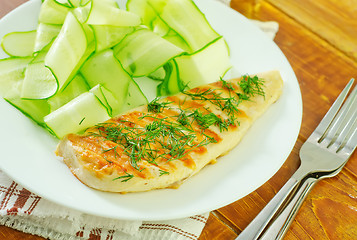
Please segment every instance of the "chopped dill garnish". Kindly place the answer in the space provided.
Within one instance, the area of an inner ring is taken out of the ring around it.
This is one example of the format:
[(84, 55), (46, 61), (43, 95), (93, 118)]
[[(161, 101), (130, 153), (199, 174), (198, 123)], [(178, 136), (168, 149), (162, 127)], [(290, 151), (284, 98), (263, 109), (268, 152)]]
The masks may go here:
[(113, 163), (113, 162), (109, 160), (104, 156), (102, 157), (109, 163)]
[(117, 125), (118, 124), (112, 123), (100, 123), (94, 126), (96, 127), (94, 128), (98, 129), (99, 133), (93, 132), (90, 133), (91, 135), (105, 137), (105, 139), (110, 141), (117, 142), (123, 137), (122, 128)]
[(239, 98), (241, 100), (246, 101), (244, 100), (249, 100), (250, 97), (247, 95), (243, 93), (236, 93), (236, 94)]
[(116, 158), (117, 156), (119, 158), (120, 157), (117, 151), (117, 149), (118, 145), (115, 146), (111, 148), (102, 150), (103, 153), (110, 152), (108, 151), (113, 151)]
[(144, 126), (137, 125), (130, 122), (121, 121), (122, 124), (107, 123), (95, 125), (98, 131), (90, 134), (102, 137), (108, 140), (116, 142), (119, 145), (102, 151), (105, 152), (114, 151), (115, 156), (119, 157), (117, 150), (119, 146), (125, 154), (129, 156), (129, 160), (132, 167), (139, 171), (144, 170), (137, 164), (141, 161), (144, 160), (150, 163), (157, 165), (157, 159), (162, 159), (165, 161), (170, 161), (181, 158), (188, 154), (191, 151), (210, 142), (205, 139), (201, 141), (196, 141), (197, 133), (190, 128), (187, 127), (172, 119), (170, 121), (166, 118), (161, 118), (148, 114), (138, 118), (138, 120), (142, 120), (146, 118), (150, 119), (150, 122)]
[(147, 106), (148, 111), (150, 112), (157, 113), (161, 113), (164, 109), (169, 103), (170, 102), (159, 102), (160, 98), (156, 98), (150, 102)]
[[(220, 109), (225, 112), (230, 116), (232, 115), (233, 116), (239, 112), (238, 107), (238, 106), (241, 102), (240, 99), (237, 99), (233, 96), (225, 97), (221, 96), (221, 93), (218, 93), (211, 89), (206, 90), (201, 92), (197, 91), (192, 93), (193, 92), (184, 92), (184, 93), (192, 98), (192, 100), (199, 100), (208, 101), (219, 108)], [(228, 82), (226, 82), (227, 86), (231, 86), (233, 88)], [(231, 93), (229, 90), (229, 95), (231, 95)], [(223, 79), (222, 82), (224, 81)]]
[(224, 111), (226, 111), (229, 116), (233, 116), (239, 112), (238, 105), (239, 105), (241, 101), (238, 100), (233, 97), (232, 97), (224, 99), (226, 100), (222, 108), (220, 108)]
[(177, 123), (178, 121), (181, 125), (185, 126), (189, 125), (189, 120), (185, 112), (186, 111), (181, 110), (180, 114), (177, 117)]
[[(239, 110), (239, 104), (247, 100), (256, 95), (264, 96), (263, 86), (264, 82), (256, 76), (252, 77), (248, 76), (243, 76), (241, 81), (237, 83), (241, 89), (239, 92), (235, 91), (236, 83), (228, 82), (222, 79), (222, 88), (217, 91), (216, 89), (196, 88), (198, 89), (183, 92), (187, 97), (177, 106), (171, 106), (171, 102), (161, 100), (157, 98), (150, 102), (147, 107), (148, 113), (144, 113), (134, 121), (120, 120), (116, 123), (102, 123), (95, 126), (95, 131), (88, 133), (94, 136), (102, 137), (117, 144), (113, 148), (104, 149), (103, 153), (113, 151), (115, 157), (120, 157), (118, 152), (122, 153), (129, 157), (130, 165), (138, 171), (145, 170), (140, 166), (140, 161), (144, 161), (159, 166), (160, 163), (181, 159), (185, 157), (192, 152), (208, 144), (217, 142), (216, 138), (207, 129), (213, 126), (218, 127), (220, 132), (228, 131), (229, 127), (236, 124), (239, 126), (238, 116)], [(179, 105), (189, 103), (190, 100), (197, 100), (210, 103), (209, 107), (185, 108)], [(128, 181), (135, 176), (126, 172), (126, 175), (121, 176), (114, 179), (124, 182)], [(157, 113), (162, 113), (165, 108), (170, 109), (178, 114), (164, 117)], [(170, 173), (166, 171), (159, 170), (161, 176)], [(214, 112), (220, 110), (225, 113), (217, 116)], [(110, 164), (112, 162), (106, 159)], [(210, 108), (214, 109), (213, 113)]]
[(219, 127), (220, 132), (227, 131), (229, 126), (234, 124), (235, 120), (235, 118), (231, 117), (226, 120), (223, 120), (213, 113), (203, 114), (197, 110), (195, 110), (192, 114), (188, 115), (190, 116), (204, 129), (206, 129), (213, 125)]
[(243, 91), (243, 93), (247, 95), (248, 97), (258, 95), (265, 97), (265, 93), (262, 87), (264, 85), (264, 81), (256, 76), (256, 75), (252, 77), (247, 75), (244, 75), (239, 83), (239, 85)]
[(220, 99), (220, 97), (218, 93), (214, 92), (215, 91), (211, 89), (203, 90), (205, 91), (200, 91), (200, 89), (196, 89), (195, 92), (185, 91), (186, 92), (182, 92), (193, 99), (191, 100), (197, 100), (210, 101)]
[(236, 119), (235, 119), (231, 117), (232, 118), (225, 119), (227, 120), (222, 120), (222, 121), (219, 126), (220, 128), (221, 133), (223, 131), (228, 131), (228, 127), (234, 125), (236, 121)]
[(165, 171), (160, 169), (159, 171), (160, 175), (159, 176), (170, 174), (168, 171)]
[(81, 125), (85, 119), (85, 117), (83, 117), (79, 123), (78, 125)]
[(214, 125), (218, 126), (221, 119), (218, 117), (213, 113), (204, 114), (196, 109), (194, 112), (189, 115), (189, 117), (191, 117), (204, 129), (206, 129), (213, 125)]
[(230, 91), (234, 91), (234, 87), (233, 87), (232, 83), (225, 81), (221, 76), (220, 80), (222, 83), (223, 88), (224, 88)]
[(125, 171), (126, 175), (120, 176), (116, 178), (113, 179), (113, 181), (122, 179), (121, 180), (121, 182), (126, 182), (133, 178), (135, 176), (132, 174), (130, 174), (126, 172)]

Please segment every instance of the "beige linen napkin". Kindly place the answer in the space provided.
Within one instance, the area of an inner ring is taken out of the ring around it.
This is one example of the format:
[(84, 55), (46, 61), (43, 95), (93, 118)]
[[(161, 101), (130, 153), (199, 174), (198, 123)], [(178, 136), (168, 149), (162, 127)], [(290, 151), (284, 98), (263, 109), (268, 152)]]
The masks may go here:
[[(0, 170), (0, 225), (4, 225), (25, 232), (41, 236), (53, 240), (160, 240), (193, 240), (198, 239), (208, 219), (209, 213), (189, 217), (181, 219), (166, 221), (149, 222), (145, 221), (123, 221), (93, 216), (57, 205), (32, 193), (13, 181)], [(261, 28), (272, 40), (278, 30), (278, 24), (275, 22), (262, 22), (252, 20), (254, 24)], [(225, 3), (229, 5), (229, 0), (218, 0)]]
[(13, 181), (2, 172), (0, 170), (0, 224), (25, 232), (56, 240), (114, 240), (118, 239), (123, 240), (160, 240), (188, 240), (197, 239), (206, 223), (209, 213), (175, 220), (155, 222), (139, 221), (123, 221), (93, 216), (60, 206), (44, 199), (32, 193)]

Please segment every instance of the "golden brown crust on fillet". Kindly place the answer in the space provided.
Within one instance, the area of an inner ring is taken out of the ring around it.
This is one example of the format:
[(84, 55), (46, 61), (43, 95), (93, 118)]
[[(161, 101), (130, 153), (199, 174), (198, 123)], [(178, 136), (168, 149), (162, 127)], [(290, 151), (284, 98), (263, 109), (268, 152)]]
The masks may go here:
[(61, 156), (72, 172), (78, 179), (88, 186), (102, 191), (119, 192), (128, 192), (147, 191), (153, 189), (173, 187), (195, 174), (208, 164), (235, 147), (255, 120), (264, 113), (267, 108), (278, 99), (282, 91), (283, 82), (278, 71), (272, 71), (258, 74), (258, 78), (245, 76), (239, 79), (223, 80), (187, 91), (132, 110), (89, 129), (82, 135), (70, 134), (61, 140), (56, 151), (57, 155)]

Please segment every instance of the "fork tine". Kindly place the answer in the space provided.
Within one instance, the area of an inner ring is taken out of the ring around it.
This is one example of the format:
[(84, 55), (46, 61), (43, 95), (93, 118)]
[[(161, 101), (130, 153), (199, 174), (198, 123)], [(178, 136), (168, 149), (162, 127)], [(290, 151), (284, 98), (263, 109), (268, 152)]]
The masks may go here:
[(324, 140), (328, 141), (328, 148), (332, 145), (337, 149), (338, 149), (350, 132), (353, 125), (356, 119), (357, 109), (356, 103), (357, 95), (357, 88), (356, 86), (343, 105), (333, 121), (325, 135)]
[(341, 93), (340, 94), (322, 120), (315, 130), (321, 137), (317, 142), (321, 142), (324, 138), (326, 134), (326, 132), (341, 106), (345, 99), (349, 91), (353, 84), (354, 80), (353, 78), (352, 78)]
[(357, 120), (356, 120), (354, 128), (354, 132), (347, 142), (346, 145), (347, 150), (348, 148), (348, 153), (351, 154), (352, 154), (352, 153), (357, 147)]
[(353, 115), (349, 120), (349, 121), (340, 134), (337, 138), (334, 144), (337, 149), (336, 153), (337, 152), (338, 152), (346, 146), (348, 149), (355, 148), (355, 145), (357, 145), (357, 110), (356, 110)]
[[(354, 150), (356, 149), (357, 145), (357, 120), (354, 125), (354, 131), (347, 141), (346, 142), (346, 143), (341, 150), (343, 150), (346, 154), (351, 155)], [(341, 149), (337, 150), (340, 151), (340, 150)]]

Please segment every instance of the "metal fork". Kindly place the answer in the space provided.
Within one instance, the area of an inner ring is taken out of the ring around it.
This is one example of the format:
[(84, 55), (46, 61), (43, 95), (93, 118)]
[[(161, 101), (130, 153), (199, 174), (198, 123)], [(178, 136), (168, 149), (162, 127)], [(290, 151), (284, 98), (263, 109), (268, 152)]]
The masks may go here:
[(291, 223), (306, 197), (318, 180), (325, 178), (334, 176), (338, 174), (351, 156), (357, 145), (357, 88), (356, 86), (345, 102), (345, 99), (353, 85), (354, 79), (351, 79), (320, 123), (301, 148), (300, 153), (301, 165), (276, 195), (235, 240), (242, 240), (265, 239), (271, 240), (276, 239), (282, 239)]

